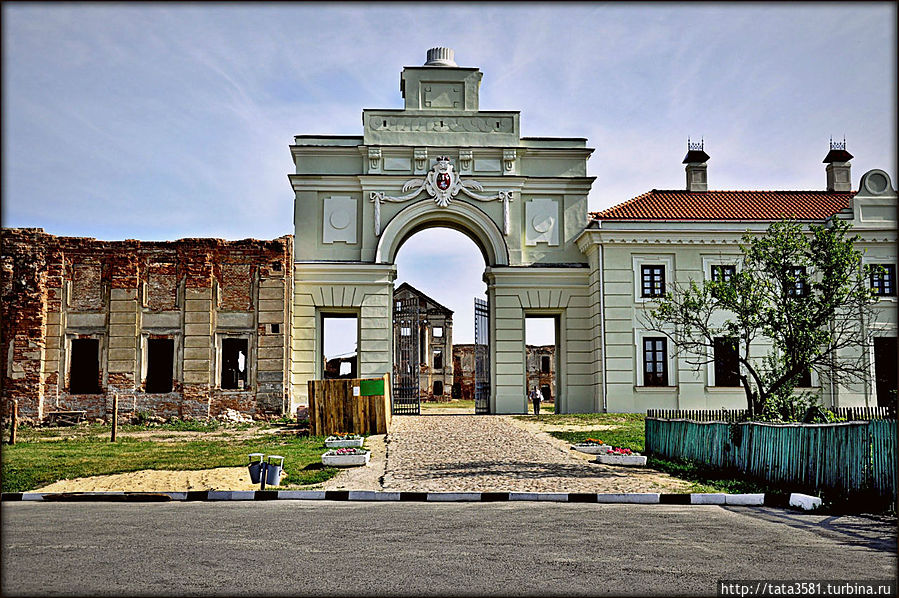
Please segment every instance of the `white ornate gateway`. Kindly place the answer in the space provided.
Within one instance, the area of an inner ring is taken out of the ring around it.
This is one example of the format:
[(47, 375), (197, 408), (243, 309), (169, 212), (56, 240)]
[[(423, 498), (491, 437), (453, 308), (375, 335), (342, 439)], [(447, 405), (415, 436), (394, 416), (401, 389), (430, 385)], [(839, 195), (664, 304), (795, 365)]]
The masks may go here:
[(448, 156), (439, 156), (425, 179), (414, 179), (406, 182), (403, 186), (403, 193), (412, 189), (410, 193), (399, 197), (389, 196), (383, 191), (374, 191), (370, 193), (370, 199), (374, 204), (374, 234), (380, 237), (381, 225), (381, 204), (385, 202), (401, 203), (414, 199), (425, 191), (433, 198), (437, 206), (445, 209), (460, 191), (472, 199), (484, 202), (496, 200), (503, 201), (503, 231), (505, 235), (510, 234), (510, 220), (509, 203), (512, 199), (513, 190), (500, 190), (494, 195), (487, 196), (477, 193), (471, 190), (483, 191), (483, 186), (476, 181), (472, 180), (463, 181), (455, 172)]
[(557, 409), (563, 412), (594, 411), (596, 402), (591, 306), (590, 268), (574, 241), (588, 223), (587, 196), (594, 178), (586, 176), (586, 161), (592, 152), (583, 138), (521, 138), (518, 111), (481, 111), (478, 96), (482, 73), (477, 69), (456, 66), (450, 49), (431, 49), (426, 65), (403, 68), (400, 86), (405, 105), (402, 110), (364, 110), (361, 136), (297, 136), (291, 149), (297, 170), (290, 177), (295, 194), (295, 284), (292, 339), (292, 383), (297, 403), (305, 402), (307, 381), (322, 376), (322, 317), (348, 315), (358, 317), (359, 376), (379, 376), (394, 370), (394, 347), (391, 339), (396, 252), (411, 235), (431, 227), (449, 227), (467, 234), (484, 254), (488, 304), (484, 337), (489, 337), (489, 412), (518, 414), (526, 410), (524, 317), (533, 313), (558, 319)]

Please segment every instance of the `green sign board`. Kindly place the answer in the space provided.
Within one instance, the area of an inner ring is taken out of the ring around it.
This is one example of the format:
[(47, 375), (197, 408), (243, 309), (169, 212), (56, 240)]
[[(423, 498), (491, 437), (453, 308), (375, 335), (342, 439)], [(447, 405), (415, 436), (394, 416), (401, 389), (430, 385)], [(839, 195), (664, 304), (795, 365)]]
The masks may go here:
[(384, 389), (384, 379), (372, 379), (368, 380), (360, 380), (361, 392), (361, 396), (382, 396), (385, 394)]

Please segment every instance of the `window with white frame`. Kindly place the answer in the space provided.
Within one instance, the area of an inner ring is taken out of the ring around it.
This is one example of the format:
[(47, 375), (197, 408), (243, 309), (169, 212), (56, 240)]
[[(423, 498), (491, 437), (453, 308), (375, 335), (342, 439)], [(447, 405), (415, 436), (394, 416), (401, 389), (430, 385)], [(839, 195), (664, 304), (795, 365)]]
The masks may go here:
[(713, 264), (711, 267), (711, 272), (712, 280), (716, 282), (729, 282), (736, 275), (736, 266), (731, 264)]
[(674, 278), (674, 256), (662, 254), (632, 254), (634, 283), (634, 299), (635, 303), (655, 302), (664, 297), (668, 289), (668, 283)]
[(889, 263), (872, 264), (873, 267), (870, 276), (870, 284), (872, 292), (875, 296), (896, 296), (896, 265)]
[(662, 297), (665, 293), (665, 269), (664, 265), (658, 264), (652, 264), (650, 265), (641, 265), (641, 297), (648, 298)]
[(643, 366), (643, 386), (669, 386), (668, 374), (667, 339), (664, 337), (643, 337), (642, 342)]
[(787, 279), (787, 293), (789, 296), (800, 297), (806, 296), (808, 292), (807, 285), (807, 271), (805, 266), (793, 266), (788, 268)]

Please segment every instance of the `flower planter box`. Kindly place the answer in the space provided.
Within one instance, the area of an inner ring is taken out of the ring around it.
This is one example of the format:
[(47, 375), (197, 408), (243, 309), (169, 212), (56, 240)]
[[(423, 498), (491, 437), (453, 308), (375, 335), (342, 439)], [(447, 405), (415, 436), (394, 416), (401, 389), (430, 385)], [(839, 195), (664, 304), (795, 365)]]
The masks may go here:
[(594, 462), (602, 464), (629, 466), (645, 466), (647, 461), (647, 457), (639, 455), (617, 455), (599, 454)]
[(575, 444), (571, 445), (571, 449), (584, 453), (593, 455), (597, 455), (604, 454), (611, 450), (611, 445), (591, 445)]
[(370, 459), (370, 451), (365, 451), (360, 454), (343, 454), (339, 455), (334, 453), (332, 450), (322, 455), (322, 464), (326, 466), (337, 467), (343, 467), (364, 466), (368, 464)]
[(352, 439), (336, 440), (326, 439), (325, 444), (326, 448), (361, 448), (365, 438), (359, 438), (357, 439)]

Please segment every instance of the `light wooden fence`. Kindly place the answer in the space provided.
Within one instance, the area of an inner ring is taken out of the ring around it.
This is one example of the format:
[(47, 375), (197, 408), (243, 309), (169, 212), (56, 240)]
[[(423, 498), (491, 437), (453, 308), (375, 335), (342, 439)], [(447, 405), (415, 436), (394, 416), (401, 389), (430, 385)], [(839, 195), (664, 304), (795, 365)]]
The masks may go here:
[(386, 434), (389, 430), (391, 419), (390, 382), (389, 374), (385, 374), (382, 378), (364, 379), (339, 379), (313, 380), (308, 382), (310, 433), (314, 435), (326, 435), (352, 433), (361, 434)]
[(872, 492), (895, 503), (897, 494), (896, 469), (896, 421), (880, 420), (826, 424), (772, 424), (753, 422), (728, 423), (662, 419), (647, 417), (645, 425), (645, 447), (648, 454), (700, 463), (716, 469), (736, 471), (775, 484), (802, 488), (813, 491), (827, 491), (846, 497)]

